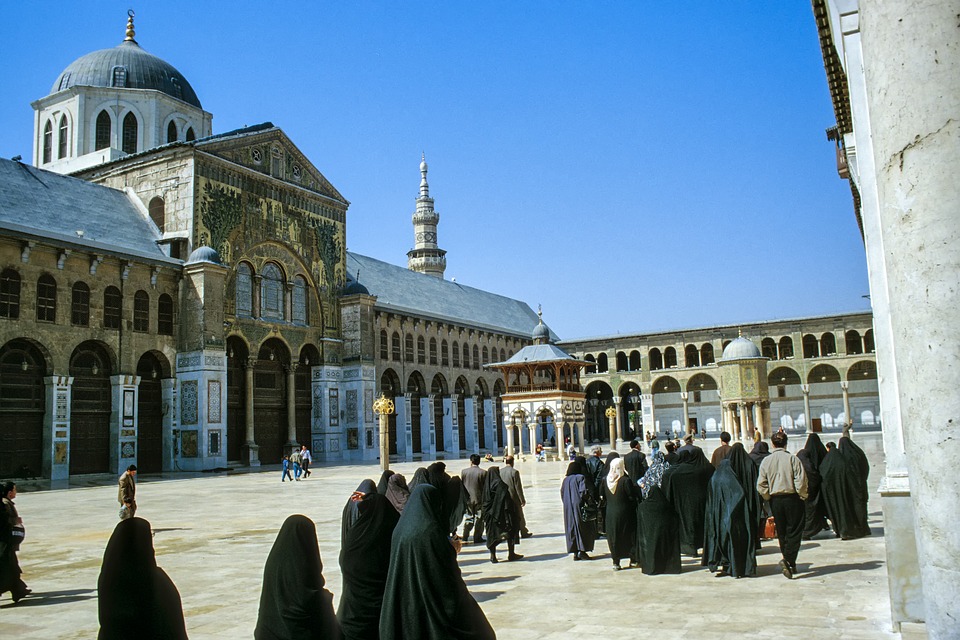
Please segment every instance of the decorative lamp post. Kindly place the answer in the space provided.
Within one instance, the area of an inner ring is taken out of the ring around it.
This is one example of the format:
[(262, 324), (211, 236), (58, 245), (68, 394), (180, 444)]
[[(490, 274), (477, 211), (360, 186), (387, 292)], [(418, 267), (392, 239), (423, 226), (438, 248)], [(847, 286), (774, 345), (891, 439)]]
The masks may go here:
[(380, 448), (380, 461), (382, 470), (387, 470), (389, 466), (389, 441), (388, 437), (389, 425), (389, 415), (394, 414), (395, 406), (393, 400), (388, 398), (383, 393), (374, 403), (373, 408), (374, 412), (379, 416), (379, 424), (380, 436), (379, 440)]
[(615, 406), (610, 406), (605, 410), (605, 415), (608, 419), (610, 443), (611, 450), (616, 451), (616, 432), (615, 421), (617, 413)]

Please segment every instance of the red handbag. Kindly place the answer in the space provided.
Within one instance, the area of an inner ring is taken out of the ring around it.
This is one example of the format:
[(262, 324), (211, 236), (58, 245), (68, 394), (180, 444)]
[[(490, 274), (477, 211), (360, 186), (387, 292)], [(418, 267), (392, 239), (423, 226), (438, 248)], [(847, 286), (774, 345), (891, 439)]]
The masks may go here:
[(762, 538), (765, 539), (772, 539), (777, 537), (776, 530), (775, 520), (772, 516), (767, 518), (764, 524)]

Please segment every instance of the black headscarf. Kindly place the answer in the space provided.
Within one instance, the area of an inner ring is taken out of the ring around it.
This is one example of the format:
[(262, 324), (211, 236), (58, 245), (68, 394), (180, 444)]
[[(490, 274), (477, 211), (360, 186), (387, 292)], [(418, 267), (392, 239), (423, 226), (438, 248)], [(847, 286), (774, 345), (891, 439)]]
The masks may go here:
[(390, 551), (391, 558), (379, 623), (379, 640), (418, 639), (425, 638), (494, 639), (495, 633), (477, 603), (467, 589), (458, 566), (455, 552), (442, 525), (441, 496), (439, 491), (427, 483), (414, 489), (393, 534)]
[(588, 472), (585, 465), (585, 458), (580, 455), (568, 464), (567, 470), (565, 476), (570, 476), (580, 474), (586, 476)]
[(381, 477), (376, 487), (377, 491), (380, 495), (386, 495), (389, 479), (395, 473), (391, 470), (387, 469), (382, 472)]
[(459, 476), (453, 476), (448, 479), (443, 489), (443, 508), (445, 517), (448, 524), (448, 532), (454, 534), (462, 521), (465, 513), (468, 500), (468, 495)]
[(410, 495), (410, 491), (403, 475), (396, 473), (389, 479), (386, 497), (398, 514), (402, 514), (406, 503)]
[(411, 493), (420, 483), (430, 483), (427, 470), (425, 467), (418, 467), (409, 483), (409, 489)]
[(98, 582), (99, 640), (120, 640), (129, 638), (162, 639), (174, 639), (187, 638), (179, 593), (170, 578), (157, 566), (150, 523), (143, 519), (135, 517), (119, 522), (106, 546)]
[(343, 514), (341, 548), (339, 559), (343, 581), (342, 593), (337, 611), (337, 618), (341, 624), (342, 637), (346, 640), (376, 638), (378, 634), (380, 611), (389, 566), (391, 537), (400, 516), (384, 495), (369, 491), (372, 481), (365, 480), (347, 502)]
[(837, 449), (828, 454), (821, 464), (820, 470), (822, 479), (821, 495), (825, 502), (828, 516), (831, 520), (837, 535), (844, 539), (853, 539), (871, 535), (867, 512), (869, 463), (863, 451), (847, 437), (841, 437)]
[(442, 494), (446, 484), (450, 479), (450, 475), (445, 472), (446, 466), (444, 462), (437, 461), (427, 466), (427, 474), (428, 482), (436, 488), (441, 490)]
[(340, 630), (332, 605), (332, 594), (326, 590), (315, 524), (304, 515), (291, 515), (284, 522), (266, 561), (255, 635), (255, 640), (291, 640), (340, 638)]
[(819, 470), (820, 465), (826, 456), (827, 452), (825, 447), (817, 433), (810, 433), (802, 451), (806, 451), (808, 459), (815, 469)]
[[(759, 530), (758, 526), (761, 510), (761, 500), (757, 489), (758, 469), (746, 452), (743, 444), (738, 442), (731, 446), (729, 454), (726, 460), (742, 491), (743, 498), (742, 505), (737, 512), (731, 514), (738, 520), (730, 523), (730, 540), (720, 540), (720, 545), (726, 545), (722, 555), (730, 566), (730, 574), (736, 577), (756, 575), (756, 551), (759, 546)], [(730, 508), (729, 500), (734, 497), (735, 492), (727, 490), (713, 497), (723, 500), (722, 508)], [(719, 488), (715, 483), (723, 483), (725, 479), (716, 480), (716, 473), (711, 481), (711, 490)], [(707, 520), (708, 538), (711, 514), (711, 504), (708, 498)], [(704, 555), (705, 564), (711, 565), (705, 544)]]
[(767, 442), (763, 441), (758, 441), (754, 446), (752, 450), (749, 454), (750, 459), (752, 460), (758, 469), (763, 459), (770, 455), (769, 446)]

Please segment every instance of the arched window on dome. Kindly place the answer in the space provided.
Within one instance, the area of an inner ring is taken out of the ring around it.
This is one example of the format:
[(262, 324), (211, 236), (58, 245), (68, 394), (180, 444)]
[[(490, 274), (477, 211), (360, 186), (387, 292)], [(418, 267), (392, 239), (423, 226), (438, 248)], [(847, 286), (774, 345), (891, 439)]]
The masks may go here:
[(163, 232), (165, 227), (165, 204), (163, 199), (159, 196), (151, 199), (148, 206), (149, 216), (161, 232)]
[(284, 283), (283, 276), (279, 268), (274, 263), (269, 263), (263, 268), (261, 286), (261, 316), (266, 319), (273, 320), (284, 320)]
[(68, 124), (66, 116), (62, 115), (60, 121), (59, 127), (58, 148), (58, 158), (66, 158), (68, 155), (68, 142), (69, 138), (68, 133)]
[(102, 110), (98, 115), (96, 120), (95, 135), (95, 150), (105, 149), (110, 147), (111, 131), (112, 126), (110, 116), (106, 110)]
[(251, 317), (253, 308), (252, 269), (250, 265), (245, 262), (241, 262), (237, 268), (236, 291), (236, 316)]
[(190, 142), (195, 140), (196, 136), (193, 128), (189, 127), (186, 132), (186, 136), (185, 137), (186, 141)]
[(129, 154), (136, 153), (138, 141), (138, 124), (136, 116), (132, 112), (128, 112), (123, 121), (122, 136), (122, 151)]
[(127, 70), (125, 66), (113, 66), (112, 73), (112, 87), (126, 88), (127, 84), (126, 80), (127, 76)]
[(177, 133), (177, 128), (175, 122), (171, 120), (168, 125), (167, 130), (167, 143), (172, 143), (177, 141), (178, 134)]
[(53, 138), (52, 129), (52, 123), (48, 120), (45, 125), (43, 133), (42, 163), (46, 164), (52, 161), (52, 142)]
[(292, 306), (293, 322), (306, 325), (308, 322), (307, 284), (303, 276), (298, 275), (294, 278)]

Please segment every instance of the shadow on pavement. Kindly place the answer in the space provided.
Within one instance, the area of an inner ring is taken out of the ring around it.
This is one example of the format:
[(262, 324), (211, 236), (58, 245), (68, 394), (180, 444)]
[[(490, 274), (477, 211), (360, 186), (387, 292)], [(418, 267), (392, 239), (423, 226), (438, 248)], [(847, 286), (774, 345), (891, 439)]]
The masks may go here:
[(877, 569), (883, 565), (883, 561), (873, 560), (860, 563), (853, 563), (830, 565), (826, 565), (818, 567), (812, 567), (808, 564), (798, 563), (799, 574), (795, 577), (798, 579), (820, 577), (825, 575), (849, 571), (867, 571)]
[(16, 606), (12, 602), (4, 605), (0, 608), (11, 608), (15, 607), (20, 608), (26, 607), (45, 606), (93, 599), (97, 597), (95, 589), (74, 589), (70, 590), (45, 592), (35, 592), (21, 600)]
[(464, 582), (469, 587), (473, 587), (482, 585), (515, 580), (521, 576), (516, 575), (511, 576), (503, 576), (501, 577), (495, 576), (473, 579), (465, 579)]
[(505, 593), (504, 591), (494, 591), (492, 592), (480, 592), (471, 594), (478, 603), (480, 603), (496, 599), (497, 598)]

